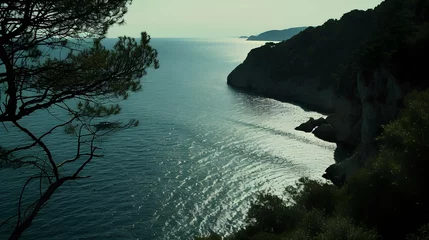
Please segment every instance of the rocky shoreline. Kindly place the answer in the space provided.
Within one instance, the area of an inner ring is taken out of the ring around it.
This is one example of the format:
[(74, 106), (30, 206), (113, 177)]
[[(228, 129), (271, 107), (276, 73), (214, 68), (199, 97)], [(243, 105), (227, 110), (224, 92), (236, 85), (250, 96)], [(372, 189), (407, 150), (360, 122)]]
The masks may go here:
[[(403, 88), (389, 71), (384, 66), (371, 71), (361, 71), (357, 77), (358, 102), (334, 94), (332, 89), (317, 90), (317, 86), (311, 85), (312, 81), (297, 81), (293, 79), (277, 83), (265, 75), (263, 69), (245, 63), (235, 69), (228, 77), (228, 84), (234, 87), (244, 89), (283, 101), (306, 105), (311, 110), (322, 112), (330, 112), (326, 118), (310, 119), (296, 128), (296, 130), (311, 133), (325, 141), (337, 143), (337, 151), (344, 151), (349, 153), (336, 158), (336, 164), (329, 167), (323, 177), (331, 181), (336, 185), (342, 185), (345, 179), (359, 169), (370, 156), (374, 153), (376, 144), (375, 139), (381, 131), (381, 127), (397, 117), (404, 94)], [(298, 84), (304, 82), (309, 84)]]
[[(323, 140), (336, 143), (337, 149), (335, 156), (336, 163), (328, 168), (324, 176), (336, 185), (342, 185), (346, 179), (360, 168), (378, 149), (376, 138), (382, 131), (382, 127), (398, 117), (404, 97), (413, 90), (426, 89), (429, 84), (425, 79), (425, 62), (420, 60), (427, 53), (426, 26), (418, 17), (410, 18), (403, 14), (396, 15), (404, 6), (397, 2), (385, 2), (375, 8), (364, 11), (354, 10), (345, 14), (338, 20), (330, 19), (321, 26), (308, 28), (286, 41), (275, 44), (267, 44), (251, 51), (243, 63), (231, 72), (227, 80), (228, 85), (274, 99), (299, 105), (313, 111), (320, 112), (328, 116), (322, 119), (311, 119), (295, 129), (310, 133)], [(397, 22), (409, 21), (408, 34), (398, 32)], [(420, 16), (420, 8), (411, 6), (409, 10)], [(403, 36), (416, 36), (407, 41), (403, 41)]]
[(295, 128), (337, 145), (334, 155), (336, 163), (327, 168), (323, 176), (334, 184), (304, 178), (294, 187), (288, 187), (286, 199), (268, 194), (260, 194), (259, 201), (252, 205), (247, 216), (250, 220), (246, 227), (233, 234), (231, 239), (407, 239), (428, 239), (429, 225), (429, 194), (427, 190), (429, 146), (427, 140), (429, 133), (429, 82), (426, 77), (427, 61), (421, 61), (429, 54), (429, 0), (412, 1), (393, 0), (383, 2), (373, 9), (365, 11), (355, 10), (345, 14), (340, 20), (330, 19), (321, 26), (307, 29), (289, 40), (278, 44), (265, 46), (252, 50), (244, 62), (231, 73), (228, 79), (228, 85), (300, 105), (312, 106), (312, 111), (329, 110), (325, 118), (311, 119)]

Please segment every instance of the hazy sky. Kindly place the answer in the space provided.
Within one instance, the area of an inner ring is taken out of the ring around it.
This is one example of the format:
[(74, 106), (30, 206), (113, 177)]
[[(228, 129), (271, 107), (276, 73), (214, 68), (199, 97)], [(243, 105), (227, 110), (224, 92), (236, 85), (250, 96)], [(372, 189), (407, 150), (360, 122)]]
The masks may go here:
[(112, 28), (109, 32), (109, 37), (116, 37), (120, 35), (138, 36), (141, 31), (146, 31), (153, 37), (231, 37), (256, 34), (273, 29), (282, 29), (300, 26), (315, 26), (320, 25), (330, 18), (339, 18), (345, 13), (354, 9), (364, 9), (373, 8), (383, 0), (134, 0), (126, 17), (126, 25)]

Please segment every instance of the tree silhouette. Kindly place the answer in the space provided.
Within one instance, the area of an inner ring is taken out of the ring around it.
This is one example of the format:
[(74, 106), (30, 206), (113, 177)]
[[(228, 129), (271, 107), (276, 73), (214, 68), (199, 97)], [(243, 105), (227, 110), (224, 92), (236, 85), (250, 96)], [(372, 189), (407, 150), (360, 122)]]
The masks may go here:
[[(10, 239), (19, 239), (58, 188), (67, 181), (88, 178), (81, 175), (82, 170), (95, 158), (102, 157), (99, 151), (100, 138), (111, 132), (138, 125), (138, 120), (130, 120), (126, 123), (115, 121), (106, 122), (100, 120), (120, 113), (121, 107), (111, 100), (118, 99), (126, 99), (129, 93), (138, 91), (141, 87), (140, 81), (149, 67), (158, 68), (157, 52), (149, 45), (150, 37), (144, 32), (138, 40), (128, 37), (121, 37), (112, 48), (106, 48), (103, 44), (108, 29), (115, 24), (123, 24), (130, 0), (2, 0), (0, 5), (0, 122), (3, 126), (2, 131), (7, 131), (12, 128), (25, 134), (28, 140), (18, 143), (13, 147), (0, 148), (0, 166), (7, 167), (31, 168), (35, 174), (28, 178), (21, 191), (19, 198), (16, 215), (0, 221), (0, 227), (9, 227), (11, 232)], [(62, 129), (76, 137), (76, 153), (72, 156), (66, 156), (62, 159), (55, 158), (52, 153), (52, 147), (45, 140), (49, 135)], [(68, 117), (59, 121), (43, 134), (33, 132), (22, 121), (37, 112), (49, 114), (53, 111), (64, 111)], [(24, 204), (23, 200), (26, 190), (34, 182), (40, 182), (37, 199), (31, 204)], [(62, 170), (65, 166), (75, 169), (71, 172)], [(62, 56), (59, 52), (67, 54)]]

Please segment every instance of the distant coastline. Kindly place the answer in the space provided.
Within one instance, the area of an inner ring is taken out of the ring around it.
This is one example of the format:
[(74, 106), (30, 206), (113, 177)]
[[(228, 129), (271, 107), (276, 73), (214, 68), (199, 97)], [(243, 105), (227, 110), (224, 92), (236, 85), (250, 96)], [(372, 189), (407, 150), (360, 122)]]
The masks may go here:
[(252, 35), (248, 37), (246, 36), (241, 36), (240, 39), (247, 38), (247, 41), (284, 41), (289, 39), (309, 27), (296, 27), (294, 28), (290, 28), (282, 30), (271, 30), (261, 33), (257, 35)]

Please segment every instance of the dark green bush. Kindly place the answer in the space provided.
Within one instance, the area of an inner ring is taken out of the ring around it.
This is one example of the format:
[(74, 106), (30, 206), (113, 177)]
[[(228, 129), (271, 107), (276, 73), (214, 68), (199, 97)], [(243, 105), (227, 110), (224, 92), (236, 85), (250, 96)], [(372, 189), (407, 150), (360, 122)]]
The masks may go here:
[(314, 210), (305, 214), (305, 216), (301, 219), (297, 229), (299, 230), (294, 233), (295, 236), (297, 236), (292, 239), (299, 239), (299, 235), (302, 237), (311, 238), (315, 236), (317, 236), (323, 231), (324, 227), (324, 223), (326, 222), (326, 218), (325, 213), (319, 210)]
[(290, 206), (283, 200), (277, 196), (269, 194), (260, 194), (257, 200), (252, 205), (248, 213), (247, 221), (249, 225), (247, 229), (249, 233), (254, 232), (260, 232), (279, 233), (283, 232), (288, 231), (295, 228), (298, 223), (299, 219), (302, 218), (303, 214), (302, 210), (294, 206)]
[(349, 212), (351, 217), (366, 224), (377, 228), (380, 234), (389, 238), (399, 238), (404, 239), (407, 234), (415, 231), (417, 227), (429, 221), (429, 193), (427, 189), (429, 181), (429, 143), (427, 139), (429, 139), (429, 90), (419, 93), (413, 92), (404, 101), (405, 107), (401, 113), (399, 119), (387, 125), (379, 139), (381, 146), (377, 157), (369, 161), (367, 166), (361, 171), (350, 179), (346, 187)]
[(407, 238), (407, 240), (429, 240), (429, 224), (425, 224), (420, 228), (416, 234), (410, 234)]
[(338, 204), (341, 197), (340, 192), (337, 187), (327, 183), (323, 183), (313, 180), (306, 178), (304, 178), (299, 180), (299, 181), (295, 187), (291, 186), (286, 189), (286, 193), (290, 196), (293, 202), (307, 210), (319, 210), (329, 215), (333, 213), (335, 209)]
[(374, 240), (379, 239), (377, 232), (372, 230), (368, 230), (362, 227), (355, 225), (351, 219), (343, 217), (333, 217), (328, 219), (324, 225), (323, 231), (316, 237), (312, 239), (317, 240)]

